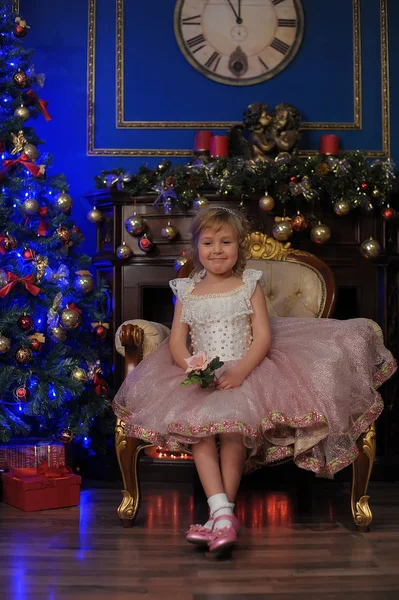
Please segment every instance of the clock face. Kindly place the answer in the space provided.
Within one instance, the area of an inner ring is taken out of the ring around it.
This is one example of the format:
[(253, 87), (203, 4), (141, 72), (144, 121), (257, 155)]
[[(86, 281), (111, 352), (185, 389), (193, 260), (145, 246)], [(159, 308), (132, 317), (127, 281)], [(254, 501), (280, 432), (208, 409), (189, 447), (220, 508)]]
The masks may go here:
[(175, 10), (174, 20), (175, 34), (180, 48), (190, 64), (207, 77), (221, 83), (232, 85), (251, 85), (268, 80), (284, 69), (297, 53), (303, 36), (304, 20), (301, 0), (177, 0)]

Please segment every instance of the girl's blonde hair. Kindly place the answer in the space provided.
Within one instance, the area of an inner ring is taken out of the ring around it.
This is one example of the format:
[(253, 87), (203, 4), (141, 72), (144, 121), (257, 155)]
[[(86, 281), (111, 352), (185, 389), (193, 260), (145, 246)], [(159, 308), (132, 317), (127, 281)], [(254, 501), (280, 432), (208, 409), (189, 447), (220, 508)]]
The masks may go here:
[(236, 265), (233, 268), (233, 272), (239, 275), (245, 270), (248, 248), (248, 237), (249, 228), (247, 220), (242, 214), (231, 209), (219, 206), (207, 206), (199, 211), (192, 221), (190, 227), (190, 232), (192, 237), (193, 259), (196, 270), (201, 270), (203, 265), (199, 262), (198, 245), (199, 239), (201, 232), (208, 228), (218, 231), (225, 225), (230, 226), (237, 238), (238, 246), (238, 256)]

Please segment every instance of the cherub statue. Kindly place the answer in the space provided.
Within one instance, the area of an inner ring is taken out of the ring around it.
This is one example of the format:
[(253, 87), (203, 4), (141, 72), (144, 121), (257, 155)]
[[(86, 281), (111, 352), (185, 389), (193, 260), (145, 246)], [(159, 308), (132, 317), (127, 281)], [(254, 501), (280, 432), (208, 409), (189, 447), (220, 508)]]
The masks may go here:
[(281, 103), (276, 106), (272, 112), (272, 120), (271, 133), (274, 139), (278, 151), (290, 152), (296, 148), (300, 137), (299, 130), (301, 119), (298, 111), (293, 105), (286, 103)]
[(24, 134), (23, 130), (19, 130), (17, 134), (13, 133), (11, 133), (12, 138), (12, 142), (14, 146), (13, 150), (11, 151), (11, 155), (14, 155), (18, 153), (23, 151), (23, 148), (27, 141), (24, 136)]
[(272, 117), (269, 112), (267, 105), (262, 102), (256, 102), (249, 105), (245, 110), (243, 114), (243, 122), (250, 134), (248, 142), (249, 144), (249, 155), (252, 160), (264, 160), (266, 155), (272, 152), (276, 147), (276, 142), (272, 134), (271, 128), (272, 122)]

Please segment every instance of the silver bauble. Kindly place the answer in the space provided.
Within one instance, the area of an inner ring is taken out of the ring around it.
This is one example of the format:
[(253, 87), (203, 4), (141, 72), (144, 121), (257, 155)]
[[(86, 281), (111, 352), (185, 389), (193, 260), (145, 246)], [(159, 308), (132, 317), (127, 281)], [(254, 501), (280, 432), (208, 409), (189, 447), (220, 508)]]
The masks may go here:
[(260, 198), (259, 201), (259, 206), (260, 210), (264, 212), (268, 212), (272, 211), (275, 205), (275, 200), (269, 194), (265, 193), (265, 195)]
[(98, 223), (102, 221), (102, 214), (95, 206), (93, 209), (88, 212), (87, 216), (88, 220), (92, 223)]
[(176, 237), (178, 233), (175, 227), (169, 222), (168, 222), (167, 226), (163, 227), (161, 233), (164, 238), (165, 238), (169, 241), (173, 241)]
[(81, 292), (86, 294), (90, 292), (94, 289), (94, 281), (92, 276), (90, 272), (82, 272), (78, 273), (75, 281), (75, 287), (77, 291)]
[(28, 143), (23, 146), (23, 153), (28, 155), (28, 156), (33, 163), (38, 158), (39, 154), (37, 147), (32, 144)]
[(144, 220), (140, 216), (135, 213), (126, 219), (125, 223), (125, 227), (128, 233), (133, 236), (137, 237), (143, 234), (145, 230), (146, 226)]
[(80, 322), (80, 313), (76, 309), (70, 308), (65, 308), (61, 313), (60, 318), (61, 324), (67, 329), (74, 329), (79, 326)]
[(0, 354), (4, 354), (8, 351), (9, 351), (11, 347), (11, 343), (10, 339), (0, 334)]
[(33, 215), (38, 213), (39, 209), (39, 204), (37, 200), (33, 198), (28, 198), (23, 202), (22, 207), (23, 210), (26, 215)]
[(30, 112), (28, 108), (23, 105), (22, 105), (18, 107), (17, 107), (14, 112), (14, 117), (18, 118), (24, 121), (27, 121), (30, 117)]
[(334, 209), (335, 213), (339, 216), (343, 216), (349, 213), (350, 211), (350, 205), (346, 200), (340, 199), (334, 203)]
[(368, 259), (371, 258), (375, 258), (379, 256), (381, 252), (381, 247), (378, 241), (371, 237), (363, 242), (360, 247), (360, 252), (362, 256)]
[(122, 260), (125, 260), (129, 258), (133, 255), (133, 252), (129, 245), (127, 245), (125, 241), (119, 246), (117, 247), (116, 252), (118, 258)]
[(71, 196), (65, 192), (63, 192), (57, 197), (56, 202), (57, 208), (63, 212), (68, 212), (71, 208), (73, 204), (73, 202)]
[(320, 223), (318, 225), (314, 226), (311, 230), (311, 238), (314, 243), (318, 244), (322, 244), (326, 242), (330, 239), (331, 235), (331, 233), (330, 229), (327, 225)]
[(281, 221), (277, 223), (276, 222), (273, 228), (273, 234), (274, 238), (280, 241), (286, 241), (292, 236), (293, 232), (292, 226), (291, 225), (289, 221)]

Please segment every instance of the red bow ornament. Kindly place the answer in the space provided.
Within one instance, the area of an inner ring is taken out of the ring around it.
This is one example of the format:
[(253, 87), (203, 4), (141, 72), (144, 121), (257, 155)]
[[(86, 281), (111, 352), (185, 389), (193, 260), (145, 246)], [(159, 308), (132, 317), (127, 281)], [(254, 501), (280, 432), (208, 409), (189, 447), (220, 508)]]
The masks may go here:
[(11, 160), (4, 160), (3, 165), (4, 170), (0, 174), (0, 181), (5, 178), (6, 173), (8, 173), (12, 168), (18, 164), (20, 164), (26, 168), (34, 177), (39, 177), (45, 174), (45, 165), (37, 165), (30, 161), (30, 157), (26, 153), (22, 153), (17, 159)]
[(29, 89), (26, 93), (26, 94), (32, 102), (36, 101), (46, 121), (48, 121), (52, 120), (52, 118), (49, 113), (47, 109), (48, 101), (41, 99), (34, 93), (32, 89)]
[(108, 388), (106, 383), (105, 380), (100, 377), (96, 374), (95, 374), (93, 378), (94, 390), (97, 396), (101, 397), (103, 395), (107, 397), (108, 395)]
[(33, 275), (26, 276), (21, 278), (11, 272), (7, 272), (7, 278), (9, 283), (4, 286), (4, 287), (0, 289), (0, 298), (4, 298), (19, 281), (25, 286), (26, 290), (32, 294), (32, 295), (36, 296), (40, 293), (40, 288), (33, 283), (34, 281)]

